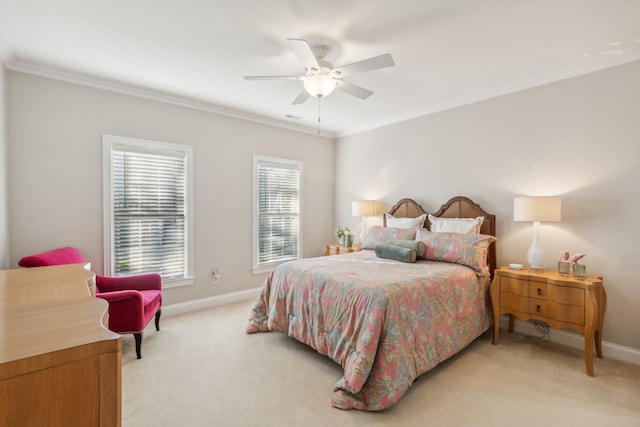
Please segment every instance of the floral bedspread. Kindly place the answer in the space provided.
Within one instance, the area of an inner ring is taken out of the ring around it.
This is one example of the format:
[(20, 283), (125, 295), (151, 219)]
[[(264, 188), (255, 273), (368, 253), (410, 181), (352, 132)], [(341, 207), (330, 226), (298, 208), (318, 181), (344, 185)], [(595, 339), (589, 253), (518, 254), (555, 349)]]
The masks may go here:
[(382, 410), (394, 405), (406, 392), (417, 377), (458, 352), (489, 328), (491, 318), (488, 297), (489, 277), (479, 277), (470, 268), (455, 264), (429, 261), (406, 263), (377, 258), (373, 250), (365, 250), (355, 253), (299, 260), (280, 265), (266, 280), (250, 316), (247, 333), (276, 330), (283, 332), (333, 359), (344, 368), (344, 376), (335, 385), (332, 406), (343, 409)]

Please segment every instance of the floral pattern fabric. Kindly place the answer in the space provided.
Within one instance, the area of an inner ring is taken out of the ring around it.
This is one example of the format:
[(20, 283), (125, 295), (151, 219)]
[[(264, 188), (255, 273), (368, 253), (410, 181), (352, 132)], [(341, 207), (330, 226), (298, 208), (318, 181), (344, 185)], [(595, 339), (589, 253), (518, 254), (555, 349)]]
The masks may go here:
[(374, 226), (369, 229), (365, 240), (362, 245), (362, 249), (368, 249), (375, 250), (377, 246), (384, 243), (389, 240), (414, 240), (415, 238), (417, 229), (413, 228), (407, 228), (409, 229), (402, 228), (388, 227)]
[(424, 258), (434, 261), (440, 261), (465, 265), (473, 269), (479, 274), (488, 275), (489, 271), (487, 264), (488, 250), (489, 245), (497, 240), (494, 236), (478, 234), (468, 234), (441, 232), (436, 233), (425, 230), (418, 230), (415, 240), (420, 240), (425, 243), (426, 248)]
[(377, 411), (391, 407), (404, 395), (417, 377), (458, 352), (489, 328), (491, 317), (487, 292), (489, 284), (488, 276), (479, 276), (471, 269), (461, 265), (423, 260), (412, 264), (377, 258), (373, 250), (364, 250), (359, 252), (333, 256), (305, 259), (282, 264), (267, 277), (249, 319), (246, 332), (281, 331), (328, 356), (343, 367), (344, 375), (335, 385), (332, 405), (337, 408)]

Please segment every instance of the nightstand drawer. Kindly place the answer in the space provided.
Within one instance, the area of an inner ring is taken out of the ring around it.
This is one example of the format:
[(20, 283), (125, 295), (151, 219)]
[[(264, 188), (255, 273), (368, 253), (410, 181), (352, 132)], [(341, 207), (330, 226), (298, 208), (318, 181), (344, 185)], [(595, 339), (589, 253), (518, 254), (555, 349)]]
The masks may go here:
[(543, 299), (547, 299), (548, 292), (547, 289), (547, 284), (545, 283), (538, 282), (532, 281), (529, 285), (529, 291), (531, 296), (536, 298)]
[(518, 295), (508, 292), (500, 292), (500, 308), (505, 309), (509, 311), (513, 310), (514, 311), (525, 313), (529, 313), (531, 309), (531, 303), (530, 298)]
[(585, 315), (584, 310), (584, 306), (580, 306), (561, 304), (556, 303), (534, 298), (529, 299), (529, 305), (528, 312), (536, 316), (563, 322), (567, 322), (579, 325), (584, 325), (584, 321)]
[(502, 276), (500, 279), (500, 288), (502, 292), (506, 292), (517, 295), (526, 296), (530, 296), (530, 282), (527, 280), (523, 280), (515, 278)]
[(548, 293), (547, 300), (558, 303), (579, 306), (584, 307), (585, 303), (585, 293), (583, 289), (570, 287), (549, 285), (548, 284), (547, 289)]
[(533, 281), (530, 284), (529, 294), (531, 297), (545, 300), (562, 304), (584, 306), (584, 290), (577, 288), (551, 285), (544, 283)]

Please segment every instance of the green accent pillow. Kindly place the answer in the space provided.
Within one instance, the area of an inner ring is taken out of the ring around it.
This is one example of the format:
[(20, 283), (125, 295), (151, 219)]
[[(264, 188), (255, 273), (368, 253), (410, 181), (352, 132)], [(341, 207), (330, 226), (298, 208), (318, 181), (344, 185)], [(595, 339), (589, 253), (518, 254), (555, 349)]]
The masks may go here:
[(411, 263), (415, 262), (417, 258), (417, 254), (415, 250), (408, 248), (383, 243), (379, 245), (375, 248), (375, 252), (378, 257), (383, 258), (390, 259), (407, 263)]
[(393, 239), (385, 241), (385, 244), (389, 245), (398, 246), (415, 250), (418, 257), (424, 257), (426, 249), (426, 246), (424, 242), (420, 240), (406, 240)]

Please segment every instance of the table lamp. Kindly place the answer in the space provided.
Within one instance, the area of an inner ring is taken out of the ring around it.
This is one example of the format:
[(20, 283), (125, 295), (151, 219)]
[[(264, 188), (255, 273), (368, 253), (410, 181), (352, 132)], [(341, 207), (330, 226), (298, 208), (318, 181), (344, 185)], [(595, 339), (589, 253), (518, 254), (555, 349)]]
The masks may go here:
[(352, 216), (358, 216), (362, 217), (362, 225), (359, 239), (361, 244), (365, 238), (366, 228), (366, 218), (369, 216), (374, 216), (382, 214), (383, 206), (382, 204), (376, 201), (370, 200), (364, 201), (352, 201)]
[(513, 220), (518, 222), (521, 221), (533, 221), (533, 241), (527, 253), (527, 260), (530, 268), (534, 270), (543, 268), (544, 256), (544, 250), (539, 242), (539, 232), (540, 222), (559, 222), (561, 219), (561, 197), (514, 197), (514, 207)]

